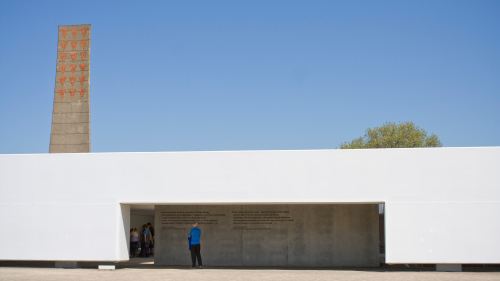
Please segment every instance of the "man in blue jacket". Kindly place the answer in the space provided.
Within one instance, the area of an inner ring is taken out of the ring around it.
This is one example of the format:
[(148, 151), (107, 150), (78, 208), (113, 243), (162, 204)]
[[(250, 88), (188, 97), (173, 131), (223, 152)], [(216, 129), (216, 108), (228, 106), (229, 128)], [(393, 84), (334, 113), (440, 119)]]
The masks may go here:
[(200, 251), (200, 242), (201, 230), (197, 227), (199, 223), (194, 223), (188, 238), (191, 238), (191, 249), (192, 269), (196, 268), (196, 257), (198, 260), (199, 267), (201, 270), (202, 266), (202, 261)]

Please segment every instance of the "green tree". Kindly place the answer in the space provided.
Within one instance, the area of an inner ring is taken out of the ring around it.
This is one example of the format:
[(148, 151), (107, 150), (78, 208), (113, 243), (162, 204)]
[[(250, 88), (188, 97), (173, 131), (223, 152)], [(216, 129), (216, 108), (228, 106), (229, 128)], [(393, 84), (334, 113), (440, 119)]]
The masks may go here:
[(393, 122), (386, 122), (383, 126), (374, 128), (374, 129), (369, 128), (365, 131), (365, 135), (349, 142), (344, 142), (340, 144), (340, 149), (352, 149), (375, 148), (404, 148), (427, 147), (440, 147), (443, 145), (434, 133), (427, 137), (427, 132), (423, 129), (417, 126), (412, 122), (406, 122), (397, 124)]

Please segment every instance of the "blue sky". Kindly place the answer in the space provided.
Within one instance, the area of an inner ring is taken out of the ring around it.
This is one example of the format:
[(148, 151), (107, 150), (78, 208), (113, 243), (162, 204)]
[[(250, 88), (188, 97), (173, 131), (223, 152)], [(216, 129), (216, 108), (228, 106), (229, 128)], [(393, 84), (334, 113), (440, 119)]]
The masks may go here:
[(49, 148), (56, 61), (58, 25), (92, 23), (91, 62), (91, 128), (92, 152), (222, 150), (330, 149), (364, 134), (366, 128), (379, 126), (388, 121), (412, 121), (429, 132), (437, 134), (444, 146), (499, 146), (500, 140), (500, 1), (174, 1), (0, 1), (0, 153), (47, 153)]

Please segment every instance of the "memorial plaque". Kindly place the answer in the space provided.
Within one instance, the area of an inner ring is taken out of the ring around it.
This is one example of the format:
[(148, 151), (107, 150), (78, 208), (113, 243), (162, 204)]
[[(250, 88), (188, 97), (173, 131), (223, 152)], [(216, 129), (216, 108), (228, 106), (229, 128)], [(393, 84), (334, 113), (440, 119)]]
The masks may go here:
[(187, 238), (193, 223), (197, 222), (202, 232), (200, 243), (202, 256), (204, 265), (221, 266), (379, 266), (378, 215), (378, 204), (297, 204), (293, 205), (283, 204), (271, 205), (157, 205), (155, 213), (156, 221), (155, 265), (190, 265), (190, 256)]

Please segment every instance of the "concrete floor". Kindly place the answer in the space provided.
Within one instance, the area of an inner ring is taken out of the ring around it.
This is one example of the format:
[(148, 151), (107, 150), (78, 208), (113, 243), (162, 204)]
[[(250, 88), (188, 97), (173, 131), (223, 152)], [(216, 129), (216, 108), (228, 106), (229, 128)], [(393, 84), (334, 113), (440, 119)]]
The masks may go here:
[(348, 281), (367, 280), (371, 281), (384, 280), (451, 280), (455, 281), (494, 280), (500, 280), (500, 268), (464, 268), (465, 272), (454, 273), (446, 272), (435, 272), (433, 267), (408, 268), (402, 265), (388, 265), (378, 268), (368, 268), (344, 269), (340, 268), (326, 269), (312, 269), (284, 268), (280, 269), (252, 268), (219, 268), (209, 267), (202, 269), (192, 269), (188, 266), (184, 267), (155, 266), (153, 257), (148, 258), (133, 258), (128, 261), (115, 264), (117, 269), (110, 271), (97, 270), (97, 265), (106, 263), (83, 263), (78, 265), (85, 268), (71, 269), (61, 269), (53, 268), (53, 265), (37, 265), (40, 267), (27, 267), (26, 265), (7, 263), (0, 264), (0, 280), (18, 281), (23, 280), (37, 281), (60, 280), (68, 281), (75, 280), (117, 280), (121, 281), (132, 280), (184, 280), (188, 281), (197, 280), (237, 281), (242, 280), (283, 280), (291, 281), (316, 280), (341, 280)]
[(500, 272), (463, 272), (459, 273), (392, 271), (388, 272), (372, 271), (337, 270), (297, 270), (257, 269), (176, 269), (169, 268), (149, 269), (127, 268), (110, 271), (105, 271), (94, 269), (66, 269), (44, 268), (0, 267), (0, 280), (18, 281), (23, 280), (37, 281), (46, 280), (62, 280), (66, 281), (75, 280), (117, 280), (121, 281), (132, 280), (200, 280), (234, 281), (241, 280), (285, 280), (289, 281), (318, 280), (368, 280), (372, 281), (383, 280), (445, 280), (456, 281), (465, 280), (469, 281), (478, 280), (500, 280)]
[(457, 273), (441, 272), (435, 272), (433, 268), (408, 268), (400, 265), (396, 266), (387, 266), (379, 268), (355, 269), (282, 269), (248, 268), (218, 268), (190, 269), (190, 267), (178, 267), (154, 266), (154, 257), (149, 258), (134, 258), (129, 261), (116, 264), (116, 270), (109, 271), (97, 270), (97, 265), (102, 263), (85, 263), (80, 265), (86, 268), (70, 269), (60, 269), (49, 267), (42, 268), (6, 266), (4, 263), (0, 270), (0, 280), (19, 281), (23, 280), (38, 281), (49, 281), (94, 280), (117, 280), (122, 281), (135, 280), (215, 280), (219, 281), (258, 280), (285, 280), (289, 281), (318, 280), (343, 280), (347, 281), (368, 280), (372, 281), (383, 280), (443, 280), (457, 281), (492, 280), (500, 280), (500, 273), (499, 268), (491, 268), (486, 272), (461, 272)]

